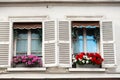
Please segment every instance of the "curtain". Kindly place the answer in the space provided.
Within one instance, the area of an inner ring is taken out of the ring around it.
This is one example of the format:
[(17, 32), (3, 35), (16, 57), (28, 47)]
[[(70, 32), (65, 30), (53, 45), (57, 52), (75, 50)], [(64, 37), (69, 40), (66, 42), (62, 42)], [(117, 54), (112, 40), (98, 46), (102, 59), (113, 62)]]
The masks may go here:
[(41, 41), (42, 35), (41, 37), (42, 33), (42, 29), (41, 31), (40, 29), (41, 33), (37, 30), (32, 30), (31, 35), (31, 53), (38, 56), (42, 56), (41, 52), (42, 54), (42, 39)]
[(22, 31), (18, 31), (17, 36), (17, 40), (16, 49), (17, 55), (24, 54), (28, 53), (27, 52), (27, 37), (28, 35), (26, 30), (20, 30)]

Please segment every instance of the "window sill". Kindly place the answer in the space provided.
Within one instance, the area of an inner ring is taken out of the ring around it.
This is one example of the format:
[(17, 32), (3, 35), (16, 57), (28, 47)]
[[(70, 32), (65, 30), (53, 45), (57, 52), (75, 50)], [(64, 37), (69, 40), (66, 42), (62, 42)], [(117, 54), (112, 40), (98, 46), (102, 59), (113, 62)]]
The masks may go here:
[(70, 73), (71, 72), (75, 72), (84, 71), (89, 71), (94, 72), (98, 71), (103, 72), (105, 71), (105, 68), (69, 68)]
[(9, 68), (6, 70), (11, 71), (46, 71), (46, 68)]

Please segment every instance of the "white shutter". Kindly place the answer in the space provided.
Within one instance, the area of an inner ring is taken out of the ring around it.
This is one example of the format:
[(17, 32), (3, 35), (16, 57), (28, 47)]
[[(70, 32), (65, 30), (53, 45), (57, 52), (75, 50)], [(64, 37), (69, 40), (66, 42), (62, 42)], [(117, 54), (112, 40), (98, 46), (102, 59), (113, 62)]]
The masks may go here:
[(72, 64), (71, 58), (71, 54), (72, 56), (71, 51), (71, 29), (70, 22), (68, 21), (59, 21), (58, 32), (58, 37), (59, 35), (58, 42), (59, 46), (58, 53), (59, 51), (58, 55), (59, 53), (58, 58), (59, 66), (64, 67), (71, 67), (72, 66), (71, 62)]
[(56, 26), (54, 25), (56, 25), (55, 21), (46, 21), (44, 22), (43, 23), (43, 66), (48, 67), (54, 66), (57, 65), (57, 56), (56, 58), (57, 54), (57, 38), (56, 34), (57, 36), (56, 31)]
[(115, 67), (116, 66), (115, 53), (115, 49), (114, 38), (114, 34), (113, 33), (114, 29), (113, 31), (112, 21), (104, 21), (102, 22), (101, 31), (101, 38), (102, 48), (101, 46), (102, 50), (102, 53), (104, 58), (103, 67), (110, 68), (111, 67)]
[(0, 67), (3, 67), (8, 66), (8, 60), (9, 46), (9, 22), (0, 22)]

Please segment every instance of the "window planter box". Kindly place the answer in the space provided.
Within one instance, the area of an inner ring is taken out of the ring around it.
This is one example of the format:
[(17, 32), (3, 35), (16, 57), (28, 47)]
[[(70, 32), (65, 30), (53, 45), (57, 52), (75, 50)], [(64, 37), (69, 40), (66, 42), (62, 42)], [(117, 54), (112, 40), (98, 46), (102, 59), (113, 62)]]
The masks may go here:
[(14, 67), (25, 67), (25, 64), (21, 63), (12, 65)]
[(27, 66), (23, 63), (18, 63), (20, 64), (12, 65), (12, 67), (16, 68), (16, 67), (20, 68), (18, 67), (29, 67), (27, 68), (32, 67), (30, 68), (35, 67), (43, 67), (39, 65), (29, 66)]
[(94, 64), (96, 65), (90, 64), (86, 64), (80, 65), (76, 64), (76, 68), (100, 68), (101, 66), (102, 65), (98, 65)]

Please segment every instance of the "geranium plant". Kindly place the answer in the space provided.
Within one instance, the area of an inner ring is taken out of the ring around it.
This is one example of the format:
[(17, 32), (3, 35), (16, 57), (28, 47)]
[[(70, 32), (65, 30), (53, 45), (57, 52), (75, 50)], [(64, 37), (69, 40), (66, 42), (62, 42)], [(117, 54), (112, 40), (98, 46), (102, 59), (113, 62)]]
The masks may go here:
[(38, 67), (42, 66), (42, 61), (40, 57), (33, 55), (25, 55), (27, 56), (23, 55), (24, 56), (14, 56), (12, 62), (15, 67), (17, 64), (21, 64), (21, 63), (25, 65), (27, 67), (31, 67), (40, 66)]
[(74, 63), (81, 65), (87, 64), (91, 64), (96, 65), (94, 64), (101, 65), (104, 59), (103, 59), (99, 53), (88, 53), (80, 52), (82, 53), (78, 53), (75, 57), (75, 60), (72, 62), (76, 62)]

